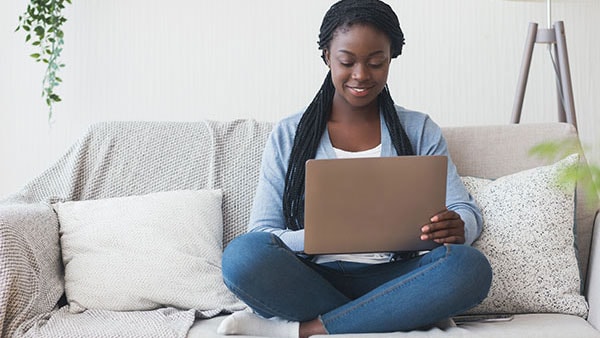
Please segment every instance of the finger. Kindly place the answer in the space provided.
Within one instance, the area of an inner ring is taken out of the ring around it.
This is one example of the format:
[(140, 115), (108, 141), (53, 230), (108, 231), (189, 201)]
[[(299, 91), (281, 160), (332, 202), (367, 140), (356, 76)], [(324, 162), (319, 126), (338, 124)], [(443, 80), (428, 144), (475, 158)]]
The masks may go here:
[(464, 242), (464, 230), (460, 228), (448, 228), (440, 230), (429, 233), (424, 233), (420, 236), (422, 240), (432, 240), (444, 243), (449, 242), (455, 243), (456, 242)]
[(452, 237), (448, 237), (435, 239), (433, 241), (440, 244), (446, 244), (444, 243), (451, 244), (461, 244), (465, 243), (465, 238), (460, 236), (450, 236)]
[(460, 219), (460, 215), (454, 211), (448, 210), (447, 209), (431, 217), (430, 221), (433, 222), (439, 222), (443, 220)]
[(437, 232), (436, 234), (426, 235), (421, 235), (421, 240), (431, 240), (437, 243), (443, 244), (444, 243), (452, 243), (461, 244), (465, 242), (465, 240), (464, 236), (458, 235), (452, 234), (454, 235), (442, 236), (436, 236)]
[(440, 230), (442, 231), (438, 231), (429, 233), (423, 233), (420, 238), (423, 240), (432, 240), (439, 239), (451, 236), (458, 235), (452, 233), (447, 230)]
[(462, 223), (452, 222), (443, 222), (439, 223), (426, 225), (422, 227), (422, 231), (421, 240), (430, 240), (456, 236), (464, 238), (464, 226)]
[(460, 234), (456, 231), (453, 231), (449, 229), (443, 229), (445, 230), (440, 230), (427, 234), (428, 238), (431, 239), (438, 239), (454, 236), (456, 236)]
[(428, 224), (424, 225), (421, 229), (422, 233), (426, 233), (425, 234), (443, 230), (448, 229), (459, 229), (464, 228), (464, 222), (462, 222), (462, 220), (451, 219), (453, 220), (446, 220)]

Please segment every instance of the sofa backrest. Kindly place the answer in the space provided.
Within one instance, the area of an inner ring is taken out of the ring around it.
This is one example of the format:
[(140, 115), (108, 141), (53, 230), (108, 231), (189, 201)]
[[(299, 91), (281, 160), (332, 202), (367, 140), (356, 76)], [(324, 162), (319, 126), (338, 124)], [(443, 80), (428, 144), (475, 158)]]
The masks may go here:
[[(30, 203), (44, 201), (71, 200), (84, 200), (137, 195), (161, 191), (212, 188), (223, 190), (224, 235), (224, 247), (235, 237), (245, 232), (257, 181), (263, 148), (273, 123), (250, 120), (186, 122), (106, 122), (92, 125), (84, 135), (58, 162), (28, 184), (18, 193), (9, 197), (12, 201)], [(576, 137), (576, 132), (570, 125), (557, 123), (531, 124), (442, 128), (452, 157), (460, 174), (488, 178), (494, 178), (545, 164), (528, 154), (529, 149), (540, 142), (568, 137)], [(595, 209), (585, 208), (586, 203), (577, 203), (577, 237), (581, 270), (585, 279)]]
[(223, 193), (224, 245), (236, 236), (245, 232), (259, 171), (263, 148), (273, 123), (250, 120), (237, 120), (225, 122), (214, 121), (186, 122), (106, 122), (91, 125), (81, 138), (52, 166), (42, 174), (30, 182), (18, 193), (7, 198), (13, 202), (26, 202), (86, 200), (146, 194), (153, 192), (203, 188), (221, 189)]

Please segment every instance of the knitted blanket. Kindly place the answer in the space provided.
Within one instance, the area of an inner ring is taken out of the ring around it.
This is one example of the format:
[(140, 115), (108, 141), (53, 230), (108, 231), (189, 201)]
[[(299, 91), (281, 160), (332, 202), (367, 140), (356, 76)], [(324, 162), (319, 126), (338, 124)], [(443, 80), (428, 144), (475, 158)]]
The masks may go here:
[(262, 150), (273, 124), (249, 120), (225, 122), (210, 121), (192, 122), (111, 122), (95, 124), (55, 164), (16, 193), (0, 202), (0, 336), (73, 337), (184, 337), (196, 318), (204, 316), (196, 311), (170, 308), (133, 312), (114, 312), (102, 310), (88, 310), (80, 314), (69, 314), (64, 296), (64, 274), (60, 249), (58, 219), (50, 204), (59, 201), (86, 200), (147, 194), (152, 192), (210, 188), (223, 190), (224, 246), (234, 237), (245, 232), (258, 175)]

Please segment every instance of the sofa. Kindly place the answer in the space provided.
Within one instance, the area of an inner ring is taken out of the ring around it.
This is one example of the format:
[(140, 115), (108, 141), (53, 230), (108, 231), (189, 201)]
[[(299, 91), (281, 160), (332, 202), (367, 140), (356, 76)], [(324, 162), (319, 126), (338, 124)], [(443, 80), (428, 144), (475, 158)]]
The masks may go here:
[[(0, 332), (2, 337), (219, 337), (216, 328), (226, 314), (249, 309), (225, 289), (220, 278), (220, 253), (233, 238), (245, 232), (258, 175), (262, 150), (273, 124), (249, 119), (228, 121), (170, 122), (105, 122), (92, 125), (59, 160), (17, 192), (0, 200)], [(600, 337), (600, 241), (597, 200), (575, 187), (556, 189), (554, 178), (561, 169), (585, 160), (581, 154), (551, 163), (530, 155), (528, 150), (543, 141), (577, 137), (576, 129), (564, 122), (442, 128), (451, 156), (466, 186), (484, 210), (484, 233), (474, 245), (489, 257), (494, 273), (494, 282), (487, 300), (467, 313), (473, 315), (492, 314), (492, 319), (461, 323), (459, 316), (450, 322), (409, 332), (340, 335), (353, 337)], [(138, 228), (136, 221), (151, 227)]]

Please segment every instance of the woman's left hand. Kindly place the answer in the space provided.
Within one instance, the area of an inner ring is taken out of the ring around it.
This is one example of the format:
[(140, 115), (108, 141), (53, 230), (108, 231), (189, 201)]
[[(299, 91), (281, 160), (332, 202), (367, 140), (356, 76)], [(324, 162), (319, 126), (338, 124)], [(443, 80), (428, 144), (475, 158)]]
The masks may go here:
[(447, 243), (458, 244), (462, 244), (465, 242), (464, 223), (459, 214), (450, 210), (444, 210), (431, 218), (430, 223), (426, 224), (421, 228), (422, 232), (421, 236), (421, 240), (432, 240), (441, 244)]

